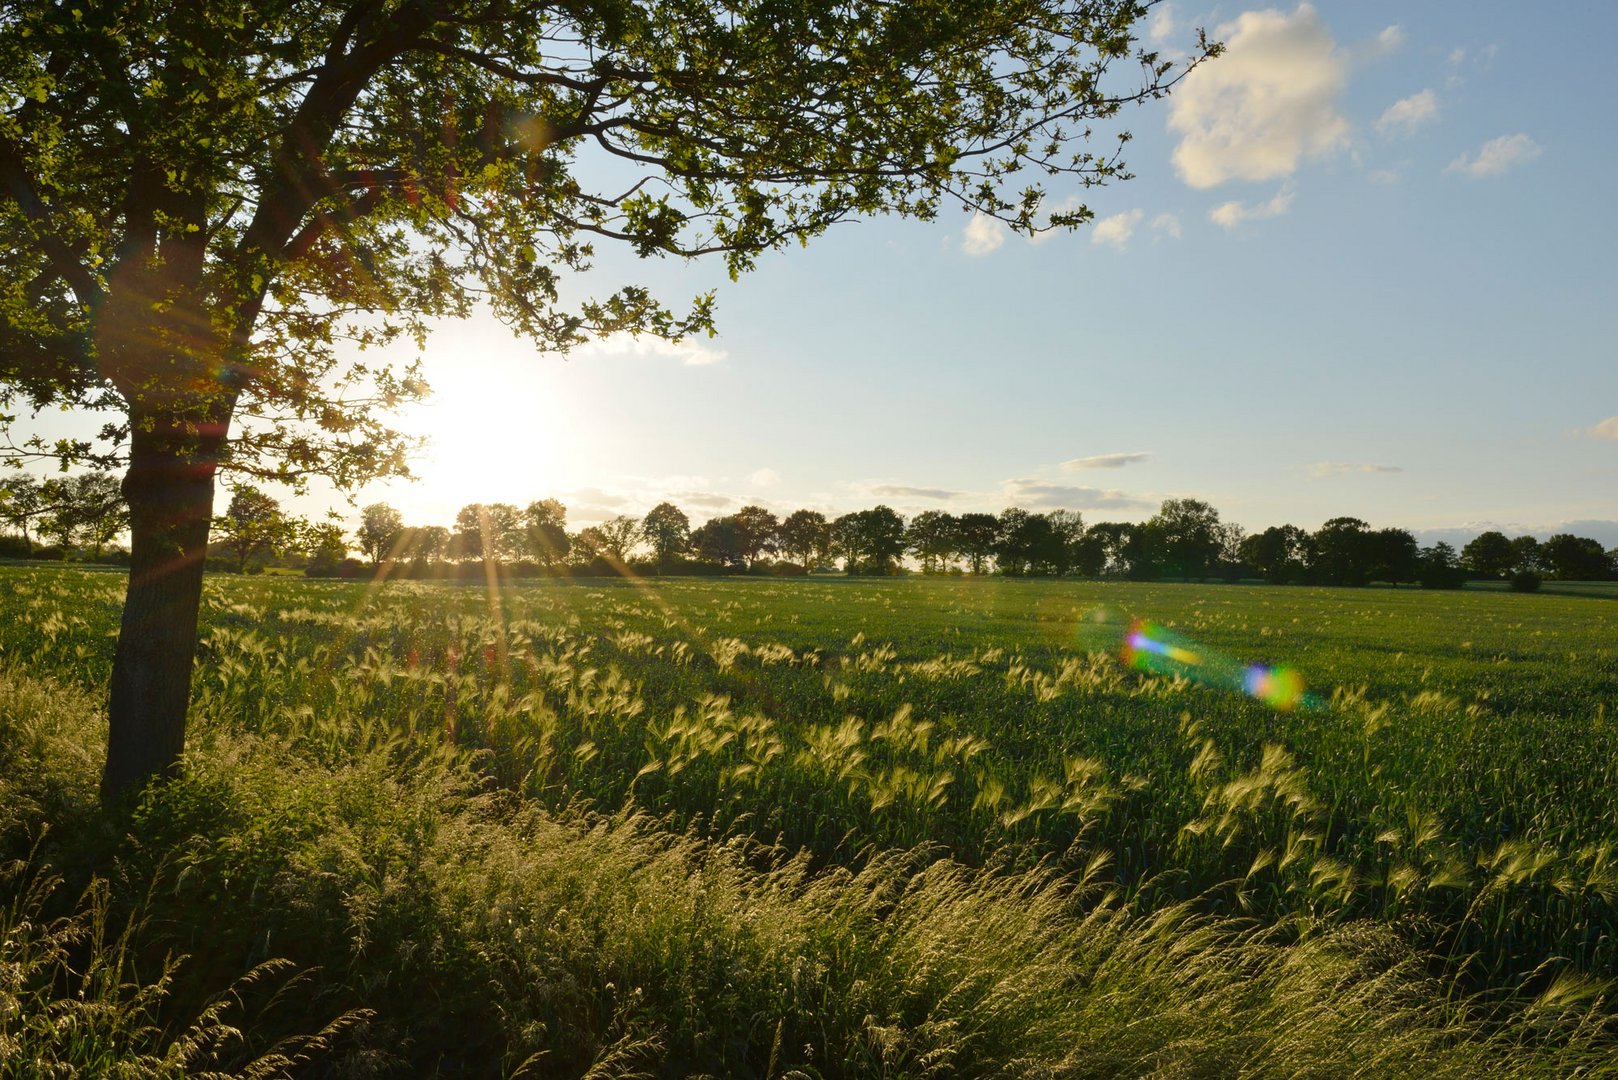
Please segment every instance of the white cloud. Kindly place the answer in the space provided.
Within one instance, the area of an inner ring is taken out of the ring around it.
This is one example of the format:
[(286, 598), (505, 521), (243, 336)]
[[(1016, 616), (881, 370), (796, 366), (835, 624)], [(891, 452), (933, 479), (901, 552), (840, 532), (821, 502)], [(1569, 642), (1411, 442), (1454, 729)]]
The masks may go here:
[(1172, 36), (1178, 27), (1172, 5), (1168, 3), (1164, 3), (1157, 7), (1148, 28), (1148, 36), (1154, 44), (1162, 45)]
[(1062, 468), (1068, 470), (1099, 469), (1113, 469), (1148, 460), (1151, 456), (1149, 452), (1117, 452), (1072, 459), (1061, 463)]
[(879, 484), (869, 488), (870, 494), (880, 497), (886, 497), (910, 499), (925, 499), (943, 501), (957, 497), (963, 493), (947, 489), (890, 484)]
[(1055, 484), (1033, 479), (1014, 479), (1003, 482), (1003, 492), (1012, 504), (1030, 508), (1103, 509), (1143, 510), (1156, 508), (1156, 502), (1117, 490)]
[(1308, 466), (1308, 472), (1312, 477), (1323, 478), (1355, 473), (1384, 474), (1404, 472), (1403, 467), (1380, 464), (1330, 462), (1322, 462)]
[(1244, 221), (1257, 220), (1281, 216), (1288, 212), (1293, 200), (1293, 192), (1290, 186), (1285, 186), (1270, 199), (1262, 203), (1246, 205), (1234, 200), (1220, 204), (1209, 211), (1208, 218), (1228, 230), (1233, 230)]
[(1290, 15), (1274, 10), (1248, 12), (1218, 29), (1215, 36), (1227, 44), (1223, 57), (1192, 70), (1171, 98), (1169, 129), (1183, 136), (1172, 157), (1179, 176), (1192, 187), (1208, 188), (1229, 180), (1263, 180), (1290, 176), (1303, 158), (1329, 155), (1348, 142), (1349, 124), (1336, 108), (1346, 80), (1346, 63), (1314, 8), (1305, 3)]
[(974, 214), (964, 231), (962, 249), (967, 255), (976, 257), (988, 254), (1000, 248), (1004, 243), (1008, 229), (1004, 222), (979, 212)]
[(1603, 439), (1618, 440), (1618, 416), (1614, 416), (1601, 421), (1582, 433), (1589, 437)]
[(778, 486), (781, 482), (781, 477), (775, 470), (766, 467), (754, 471), (748, 478), (750, 484), (757, 488), (768, 488)]
[(1377, 131), (1385, 136), (1399, 136), (1408, 137), (1421, 127), (1434, 120), (1438, 114), (1438, 104), (1436, 95), (1432, 89), (1426, 89), (1400, 100), (1387, 108), (1376, 122)]
[(1401, 26), (1397, 24), (1392, 24), (1379, 33), (1375, 41), (1375, 52), (1384, 55), (1396, 51), (1405, 44), (1406, 36)]
[(1163, 233), (1174, 239), (1178, 239), (1182, 236), (1181, 222), (1177, 215), (1170, 212), (1162, 212), (1152, 219), (1151, 228), (1156, 232)]
[(724, 360), (728, 354), (723, 350), (713, 348), (688, 339), (675, 342), (652, 334), (633, 335), (627, 332), (618, 332), (586, 343), (575, 350), (574, 356), (631, 356), (678, 360), (685, 365), (698, 366), (714, 364)]
[(1386, 169), (1378, 169), (1368, 173), (1369, 177), (1373, 182), (1384, 185), (1395, 185), (1401, 180), (1400, 175), (1396, 170)]
[(1091, 233), (1091, 243), (1096, 244), (1107, 244), (1120, 252), (1126, 250), (1135, 228), (1143, 216), (1143, 211), (1137, 208), (1101, 219), (1094, 224)]
[(1460, 172), (1474, 178), (1484, 177), (1500, 173), (1533, 160), (1541, 155), (1543, 149), (1525, 132), (1493, 138), (1485, 143), (1473, 157), (1463, 154), (1450, 163), (1445, 172)]

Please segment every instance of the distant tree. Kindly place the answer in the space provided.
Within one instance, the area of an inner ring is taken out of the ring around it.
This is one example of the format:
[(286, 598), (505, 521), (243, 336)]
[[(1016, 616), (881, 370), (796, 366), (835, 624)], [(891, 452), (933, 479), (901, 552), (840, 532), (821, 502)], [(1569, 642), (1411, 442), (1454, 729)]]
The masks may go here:
[(452, 548), (453, 555), (463, 560), (482, 560), (491, 562), (522, 557), (526, 546), (522, 517), (515, 506), (506, 503), (468, 504), (457, 513)]
[(780, 549), (783, 553), (808, 569), (829, 546), (831, 535), (830, 524), (821, 512), (805, 509), (792, 512), (782, 523), (778, 531)]
[(1465, 573), (1460, 567), (1459, 557), (1453, 546), (1442, 540), (1429, 547), (1420, 550), (1419, 558), (1418, 579), (1423, 588), (1461, 588), (1465, 579)]
[(688, 516), (672, 503), (662, 502), (650, 510), (641, 523), (641, 536), (652, 549), (660, 570), (666, 570), (673, 560), (688, 551), (690, 542), (690, 525)]
[(1244, 560), (1254, 567), (1266, 580), (1273, 582), (1298, 582), (1303, 580), (1317, 557), (1312, 535), (1300, 527), (1288, 524), (1280, 526), (1272, 526), (1243, 543)]
[(1033, 522), (1034, 515), (1019, 507), (1008, 507), (998, 516), (995, 543), (993, 551), (998, 571), (1003, 575), (1020, 576), (1027, 574), (1032, 559), (1037, 527)]
[[(375, 503), (364, 508), (356, 535), (361, 552), (371, 563), (380, 563), (384, 557), (389, 557), (403, 527), (403, 519), (399, 511), (385, 503)], [(339, 563), (346, 555), (346, 548), (344, 554), (337, 559)]]
[(1328, 519), (1313, 536), (1314, 558), (1310, 568), (1312, 576), (1325, 584), (1358, 586), (1365, 584), (1369, 577), (1374, 559), (1374, 548), (1368, 524), (1361, 519), (1345, 516)]
[(873, 508), (840, 516), (834, 524), (835, 533), (845, 559), (845, 569), (847, 573), (866, 572), (886, 573), (891, 571), (905, 551), (905, 518), (884, 504)]
[(690, 538), (691, 545), (698, 557), (706, 561), (734, 568), (744, 567), (747, 561), (742, 546), (742, 528), (735, 515), (727, 515), (711, 519), (692, 531)]
[(636, 545), (642, 537), (642, 524), (638, 519), (627, 515), (617, 515), (596, 525), (598, 554), (606, 556), (620, 564), (627, 564)]
[(1219, 513), (1207, 502), (1187, 498), (1165, 500), (1157, 513), (1141, 528), (1149, 548), (1149, 558), (1165, 574), (1188, 581), (1207, 577), (1218, 560), (1222, 542)]
[(1374, 551), (1374, 563), (1373, 576), (1396, 585), (1417, 580), (1419, 575), (1422, 563), (1419, 545), (1415, 537), (1407, 530), (1400, 528), (1387, 528), (1375, 532), (1368, 543)]
[(282, 510), (277, 500), (255, 487), (244, 485), (235, 489), (225, 512), (214, 519), (213, 529), (221, 547), (235, 555), (237, 573), (244, 573), (250, 561), (257, 556), (272, 554), (289, 545), (296, 537), (296, 524)]
[(1217, 569), (1221, 577), (1232, 582), (1239, 580), (1247, 572), (1247, 565), (1243, 557), (1243, 546), (1247, 538), (1246, 530), (1239, 524), (1232, 522), (1222, 522), (1217, 528), (1219, 543), (1219, 551), (1217, 559)]
[[(346, 536), (342, 528), (334, 522), (320, 522), (306, 528), (301, 544), (309, 556), (304, 575), (311, 577), (328, 577), (337, 575), (348, 556), (348, 545)], [(404, 531), (401, 527), (389, 540), (388, 546), (380, 549), (394, 559), (400, 558), (399, 549), (393, 544)], [(373, 563), (381, 560), (379, 555), (372, 558)]]
[(63, 478), (53, 478), (41, 484), (41, 496), (47, 510), (40, 520), (39, 530), (42, 536), (54, 540), (55, 546), (65, 552), (73, 546), (73, 539), (79, 524), (69, 493), (67, 480)]
[(115, 474), (108, 472), (93, 472), (74, 477), (72, 497), (76, 507), (84, 540), (91, 549), (92, 557), (99, 558), (105, 546), (120, 534), (126, 531), (129, 525), (129, 508), (123, 494), (121, 480)]
[(1135, 538), (1141, 527), (1129, 523), (1097, 522), (1086, 528), (1080, 547), (1080, 572), (1088, 576), (1131, 576), (1136, 569), (1131, 564), (1131, 557), (1138, 551), (1139, 545)]
[(18, 530), (23, 538), (25, 552), (32, 553), (32, 543), (29, 532), (29, 524), (45, 515), (49, 509), (40, 480), (27, 473), (17, 473), (8, 477), (0, 486), (0, 516), (10, 525)]
[(128, 509), (118, 477), (109, 472), (86, 472), (49, 481), (40, 488), (41, 501), (46, 510), (43, 525), (44, 532), (55, 537), (64, 549), (81, 542), (98, 558), (107, 543), (128, 527)]
[(1533, 535), (1522, 535), (1511, 540), (1511, 568), (1514, 573), (1537, 572), (1543, 568), (1541, 556), (1541, 545)]
[(1511, 541), (1502, 532), (1490, 530), (1482, 533), (1466, 544), (1461, 550), (1461, 561), (1465, 568), (1482, 577), (1496, 579), (1503, 579), (1514, 569), (1515, 559)]
[(441, 561), (448, 556), (452, 538), (448, 529), (442, 526), (408, 526), (401, 529), (393, 549), (393, 558), (402, 561), (408, 560), (414, 572)]
[(1543, 566), (1556, 578), (1562, 580), (1606, 580), (1611, 570), (1605, 549), (1595, 540), (1566, 533), (1551, 536), (1541, 548), (1540, 555)]
[(567, 558), (571, 544), (566, 528), (566, 507), (557, 499), (546, 499), (530, 503), (523, 512), (523, 531), (525, 552), (549, 572)]
[(587, 566), (605, 553), (605, 540), (598, 526), (588, 526), (569, 536), (570, 556), (575, 565)]
[(775, 514), (762, 506), (749, 505), (742, 507), (734, 516), (737, 547), (747, 567), (753, 567), (762, 556), (774, 553), (778, 548), (779, 522)]
[(1075, 566), (1084, 530), (1082, 515), (1076, 511), (1057, 509), (1045, 515), (1049, 525), (1049, 535), (1039, 554), (1039, 561), (1045, 572), (1060, 576), (1069, 573)]
[(907, 550), (919, 560), (923, 573), (936, 573), (946, 568), (957, 549), (957, 522), (953, 515), (940, 510), (929, 510), (918, 514), (908, 523), (906, 534)]
[(1000, 528), (999, 521), (995, 515), (979, 512), (961, 514), (957, 520), (957, 549), (962, 557), (966, 559), (972, 575), (980, 575), (985, 572), (988, 562), (994, 554)]

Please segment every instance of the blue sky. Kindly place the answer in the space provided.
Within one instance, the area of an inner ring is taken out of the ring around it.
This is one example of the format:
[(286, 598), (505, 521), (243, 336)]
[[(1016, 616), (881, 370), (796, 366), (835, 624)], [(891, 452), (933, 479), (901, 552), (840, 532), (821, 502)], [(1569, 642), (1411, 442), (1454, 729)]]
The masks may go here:
[(717, 286), (719, 337), (694, 343), (616, 342), (586, 347), (567, 360), (536, 353), (485, 317), (443, 328), (425, 355), (437, 398), (404, 419), (434, 439), (414, 484), (373, 485), (358, 501), (390, 500), (414, 523), (446, 523), (469, 500), (563, 498), (575, 526), (673, 499), (698, 520), (751, 503), (839, 512), (885, 502), (901, 511), (1075, 508), (1089, 521), (1145, 518), (1164, 497), (1202, 497), (1251, 530), (1348, 514), (1437, 535), (1492, 527), (1546, 533), (1567, 524), (1618, 545), (1618, 215), (1610, 192), (1618, 165), (1607, 50), (1618, 35), (1618, 4), (1336, 3), (1271, 8), (1165, 3), (1149, 25), (1161, 49), (1184, 52), (1200, 25), (1228, 44), (1228, 55), (1194, 73), (1169, 99), (1126, 112), (1132, 180), (1084, 194), (1098, 218), (1090, 228), (1033, 243), (948, 212), (935, 224), (876, 219), (839, 228), (805, 248), (775, 253), (735, 284), (717, 266), (603, 253), (594, 281), (648, 283), (672, 301)]

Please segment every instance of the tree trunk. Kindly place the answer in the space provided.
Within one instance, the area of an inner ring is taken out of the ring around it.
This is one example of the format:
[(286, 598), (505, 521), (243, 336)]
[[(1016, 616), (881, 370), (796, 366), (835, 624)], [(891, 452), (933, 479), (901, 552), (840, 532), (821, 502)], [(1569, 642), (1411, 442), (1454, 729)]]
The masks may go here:
[(108, 755), (101, 788), (104, 803), (139, 791), (149, 780), (172, 773), (182, 752), (216, 467), (229, 418), (196, 424), (171, 414), (144, 415), (132, 414), (130, 467), (122, 486), (130, 509), (131, 569), (110, 685)]

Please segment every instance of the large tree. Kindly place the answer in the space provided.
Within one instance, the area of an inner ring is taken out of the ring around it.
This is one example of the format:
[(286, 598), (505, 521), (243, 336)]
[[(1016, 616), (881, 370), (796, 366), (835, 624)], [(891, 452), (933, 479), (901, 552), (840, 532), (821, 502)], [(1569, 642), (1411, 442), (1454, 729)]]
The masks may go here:
[(1014, 0), (1004, 3), (784, 0), (775, 3), (471, 0), (206, 0), (161, 6), (140, 0), (15, 0), (0, 18), (0, 404), (108, 410), (107, 443), (32, 444), (33, 452), (126, 461), (133, 563), (111, 683), (105, 795), (119, 795), (172, 766), (181, 751), (215, 473), (222, 466), (287, 480), (325, 473), (344, 486), (405, 468), (405, 441), (388, 428), (386, 407), (423, 390), (417, 378), (344, 349), (423, 333), (427, 318), (467, 314), (478, 301), (543, 347), (561, 348), (616, 330), (678, 336), (711, 327), (711, 296), (679, 312), (635, 284), (574, 306), (561, 301), (560, 275), (590, 266), (598, 240), (620, 241), (638, 255), (723, 253), (733, 274), (751, 268), (764, 250), (804, 242), (844, 219), (889, 212), (930, 219), (948, 205), (1001, 218), (1022, 232), (1088, 221), (1087, 207), (1048, 213), (1036, 182), (1050, 177), (1079, 188), (1123, 175), (1117, 151), (1088, 149), (1094, 123), (1166, 90), (1181, 71), (1134, 44), (1146, 0)]

